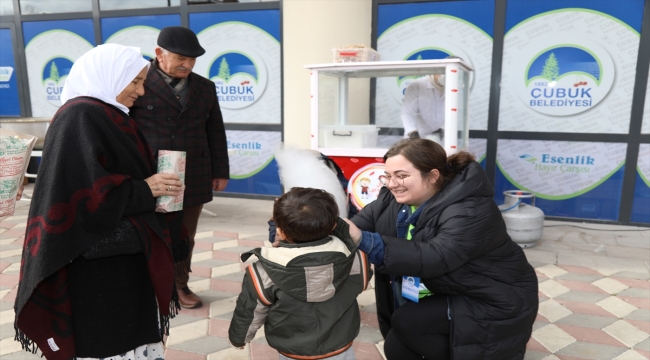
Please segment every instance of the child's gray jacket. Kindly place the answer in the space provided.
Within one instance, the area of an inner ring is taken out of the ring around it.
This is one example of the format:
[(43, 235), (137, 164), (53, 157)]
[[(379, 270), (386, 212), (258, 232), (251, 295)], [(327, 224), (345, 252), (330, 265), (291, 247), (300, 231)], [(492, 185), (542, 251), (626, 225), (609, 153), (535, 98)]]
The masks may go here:
[(241, 346), (251, 341), (260, 327), (264, 325), (265, 335), (269, 345), (288, 357), (315, 359), (331, 357), (348, 349), (359, 332), (360, 316), (356, 298), (367, 286), (372, 274), (366, 255), (360, 251), (350, 237), (348, 224), (340, 219), (332, 235), (318, 241), (300, 244), (283, 243), (277, 248), (257, 248), (241, 255), (243, 262), (253, 255), (260, 259), (247, 267), (241, 293), (238, 298), (229, 331), (229, 339), (234, 346)]

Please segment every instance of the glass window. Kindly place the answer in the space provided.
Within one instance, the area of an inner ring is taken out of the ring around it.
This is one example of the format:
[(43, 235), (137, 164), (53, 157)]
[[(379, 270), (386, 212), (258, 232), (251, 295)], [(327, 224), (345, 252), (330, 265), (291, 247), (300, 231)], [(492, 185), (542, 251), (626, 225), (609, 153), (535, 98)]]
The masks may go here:
[(11, 0), (0, 0), (0, 15), (12, 15), (14, 14), (13, 9), (13, 1)]
[(129, 9), (150, 8), (161, 7), (180, 6), (180, 0), (141, 0), (137, 1), (127, 0), (100, 0), (100, 10), (112, 10)]
[(188, 0), (188, 3), (191, 5), (205, 4), (222, 3), (252, 3), (259, 2), (280, 1), (278, 0)]
[(20, 0), (20, 8), (21, 14), (27, 15), (28, 14), (38, 14), (61, 13), (84, 12), (88, 12), (92, 11), (92, 7), (91, 0), (60, 0), (56, 1), (46, 0)]

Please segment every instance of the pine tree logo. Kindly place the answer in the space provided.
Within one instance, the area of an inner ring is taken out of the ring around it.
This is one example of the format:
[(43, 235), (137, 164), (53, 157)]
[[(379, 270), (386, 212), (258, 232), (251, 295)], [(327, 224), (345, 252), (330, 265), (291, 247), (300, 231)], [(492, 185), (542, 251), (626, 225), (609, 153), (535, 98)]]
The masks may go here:
[(224, 82), (228, 82), (228, 81), (230, 77), (230, 69), (225, 57), (221, 61), (217, 77), (223, 79)]
[(55, 62), (53, 60), (51, 64), (49, 78), (58, 84), (58, 83), (60, 79), (59, 72)]
[(422, 56), (420, 53), (416, 59), (417, 60), (423, 60)]
[(559, 76), (559, 65), (556, 56), (552, 52), (546, 60), (542, 72), (541, 77), (550, 81), (555, 81)]

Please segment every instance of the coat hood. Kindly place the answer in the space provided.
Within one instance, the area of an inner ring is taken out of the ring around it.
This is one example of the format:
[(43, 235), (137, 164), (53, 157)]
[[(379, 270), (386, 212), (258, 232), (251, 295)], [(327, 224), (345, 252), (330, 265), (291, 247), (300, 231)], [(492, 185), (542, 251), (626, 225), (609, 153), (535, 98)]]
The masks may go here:
[(427, 219), (436, 215), (449, 206), (470, 197), (494, 197), (494, 190), (488, 179), (487, 175), (478, 162), (471, 162), (464, 170), (459, 173), (440, 191), (431, 198), (422, 213), (421, 218)]
[(350, 272), (356, 256), (357, 244), (354, 243), (349, 234), (349, 226), (346, 222), (339, 218), (331, 236), (313, 242), (298, 244), (281, 243), (278, 248), (256, 248), (241, 255), (241, 260), (245, 261), (252, 255), (257, 256), (271, 281), (284, 292), (297, 300), (307, 302), (321, 302), (329, 300), (342, 288)]

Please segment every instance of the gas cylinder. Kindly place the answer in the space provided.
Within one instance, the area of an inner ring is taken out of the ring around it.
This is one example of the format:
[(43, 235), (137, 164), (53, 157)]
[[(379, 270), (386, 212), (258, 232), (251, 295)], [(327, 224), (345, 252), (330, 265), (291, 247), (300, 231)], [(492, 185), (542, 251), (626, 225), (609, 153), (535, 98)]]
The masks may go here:
[[(504, 204), (499, 206), (506, 225), (507, 231), (513, 241), (523, 248), (533, 247), (542, 236), (544, 223), (544, 215), (543, 211), (535, 206), (535, 195), (531, 192), (516, 190), (509, 190), (502, 192), (505, 196)], [(522, 202), (522, 199), (531, 199), (532, 205)]]

